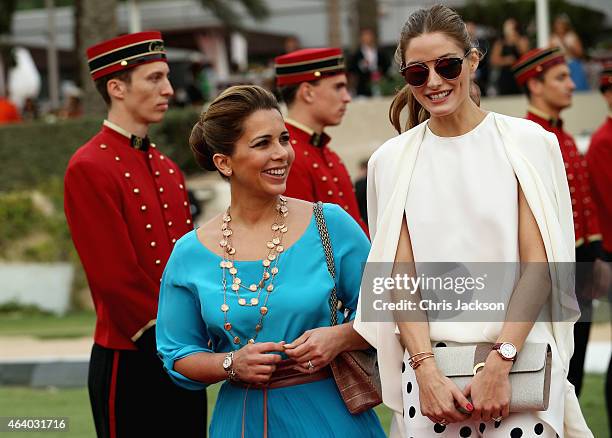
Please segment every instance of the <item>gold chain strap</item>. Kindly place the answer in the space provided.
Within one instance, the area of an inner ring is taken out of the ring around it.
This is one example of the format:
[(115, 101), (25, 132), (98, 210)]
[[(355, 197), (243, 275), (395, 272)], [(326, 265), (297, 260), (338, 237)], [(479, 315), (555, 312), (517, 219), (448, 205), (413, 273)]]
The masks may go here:
[(335, 267), (332, 248), (330, 239), (323, 212), (323, 205), (320, 201), (313, 204), (313, 208), (318, 230), (324, 250), (328, 269), (334, 283), (333, 289), (330, 294), (329, 303), (331, 318), (331, 325), (334, 326), (338, 324), (337, 317), (338, 300), (336, 290)]

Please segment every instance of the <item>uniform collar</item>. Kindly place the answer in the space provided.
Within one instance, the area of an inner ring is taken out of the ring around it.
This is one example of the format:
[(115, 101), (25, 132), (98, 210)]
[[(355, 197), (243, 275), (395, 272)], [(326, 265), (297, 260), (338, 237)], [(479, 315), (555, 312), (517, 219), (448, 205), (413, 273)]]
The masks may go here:
[(562, 119), (551, 116), (544, 111), (537, 108), (532, 105), (528, 105), (528, 112), (537, 117), (548, 123), (551, 127), (556, 128), (563, 129), (563, 123)]
[(150, 141), (148, 136), (143, 137), (139, 137), (122, 128), (116, 124), (106, 119), (103, 121), (103, 125), (112, 130), (125, 137), (130, 140), (130, 146), (138, 150), (144, 151), (148, 151), (150, 145)]
[(308, 143), (313, 146), (318, 147), (323, 147), (327, 145), (331, 139), (325, 132), (318, 134), (314, 130), (303, 124), (290, 118), (286, 118), (285, 122), (291, 125), (295, 128), (305, 133), (308, 137)]

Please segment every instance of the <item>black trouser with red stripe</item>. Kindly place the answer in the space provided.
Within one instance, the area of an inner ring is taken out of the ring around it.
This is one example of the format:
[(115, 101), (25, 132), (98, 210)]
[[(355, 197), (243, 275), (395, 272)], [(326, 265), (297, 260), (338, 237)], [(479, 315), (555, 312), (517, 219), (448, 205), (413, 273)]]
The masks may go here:
[(190, 391), (175, 385), (163, 369), (161, 360), (157, 356), (154, 349), (150, 348), (133, 351), (108, 349), (94, 343), (89, 366), (88, 387), (97, 436), (103, 438), (164, 437), (193, 437), (201, 438), (206, 436), (206, 422), (207, 408), (205, 391)]

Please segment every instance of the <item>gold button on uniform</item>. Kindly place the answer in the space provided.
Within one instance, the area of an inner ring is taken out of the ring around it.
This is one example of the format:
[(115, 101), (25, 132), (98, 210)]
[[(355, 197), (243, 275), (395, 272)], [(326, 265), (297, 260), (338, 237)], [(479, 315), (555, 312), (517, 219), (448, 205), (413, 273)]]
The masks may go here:
[(161, 263), (161, 260), (157, 259), (156, 261), (155, 259), (155, 264), (158, 265), (162, 264)]
[(173, 244), (176, 243), (176, 238), (173, 238), (171, 241)]
[(166, 203), (164, 203), (163, 206), (164, 209), (168, 209), (168, 204)]
[(321, 179), (323, 182), (327, 181), (328, 177), (327, 179), (327, 176), (322, 176)]
[(151, 243), (150, 241), (150, 246), (152, 247), (156, 247), (156, 243), (157, 242), (153, 241)]
[(156, 144), (154, 143), (150, 143), (150, 145), (152, 148), (156, 148)]
[(169, 173), (172, 174), (176, 173), (175, 172), (175, 170), (173, 169), (169, 169)]
[(120, 161), (120, 157), (119, 156), (115, 156), (115, 160), (118, 161)]
[(336, 177), (334, 177), (333, 180), (333, 182), (338, 182), (338, 178)]
[(150, 224), (146, 224), (145, 228), (148, 230), (150, 230), (152, 227), (152, 225)]
[(164, 188), (162, 187), (160, 187), (159, 190), (160, 193), (163, 193), (164, 192)]
[(107, 145), (105, 144), (100, 144), (100, 148), (103, 149), (107, 149)]
[(159, 171), (155, 171), (154, 174), (157, 178), (158, 177), (160, 176), (160, 172)]
[(189, 219), (187, 219), (186, 222), (187, 224), (191, 224), (191, 220)]
[(140, 209), (143, 211), (146, 211), (147, 208), (146, 205), (141, 205)]
[(188, 202), (186, 201), (184, 201), (183, 205), (186, 206), (188, 206)]
[(173, 223), (172, 221), (168, 221), (167, 225), (169, 226), (167, 227), (170, 227), (174, 224)]
[(314, 164), (312, 165), (314, 169), (315, 167), (315, 169), (319, 167), (318, 163), (313, 163)]
[(179, 188), (182, 189), (184, 189), (184, 185), (183, 184), (179, 184)]
[(152, 159), (153, 157), (153, 155), (149, 153), (148, 156), (149, 159)]
[(141, 191), (137, 188), (134, 188), (133, 191), (134, 194), (139, 194), (140, 192)]
[(159, 159), (160, 158), (162, 160), (166, 159), (165, 158), (164, 155), (160, 155)]
[(126, 178), (130, 178), (131, 176), (132, 175), (128, 172), (125, 172), (124, 175)]
[(331, 190), (330, 190), (326, 193), (330, 196), (334, 195), (333, 194), (333, 191)]

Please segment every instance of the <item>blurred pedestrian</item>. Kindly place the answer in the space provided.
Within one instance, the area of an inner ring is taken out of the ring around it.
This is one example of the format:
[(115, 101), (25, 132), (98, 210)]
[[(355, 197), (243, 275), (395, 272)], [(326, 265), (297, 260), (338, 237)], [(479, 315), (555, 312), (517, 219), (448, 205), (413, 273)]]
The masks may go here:
[(554, 21), (550, 41), (550, 46), (554, 47), (558, 47), (562, 49), (565, 55), (567, 64), (570, 70), (570, 76), (575, 85), (575, 91), (585, 91), (589, 90), (589, 86), (587, 77), (583, 63), (584, 52), (581, 40), (577, 33), (573, 29), (568, 14), (559, 14)]
[(498, 76), (496, 84), (497, 95), (505, 95), (520, 94), (521, 91), (515, 80), (512, 70), (512, 65), (525, 53), (529, 50), (529, 42), (527, 38), (521, 34), (517, 20), (513, 18), (509, 18), (504, 21), (502, 36), (500, 39), (496, 40), (493, 46), (491, 56), (491, 65), (498, 68)]
[(184, 178), (179, 168), (150, 141), (148, 135), (149, 126), (162, 121), (174, 90), (168, 79), (169, 70), (163, 41), (159, 32), (151, 31), (125, 35), (99, 43), (87, 49), (90, 73), (109, 110), (100, 131), (76, 152), (70, 160), (65, 177), (65, 212), (73, 240), (87, 276), (97, 314), (96, 326), (89, 367), (88, 386), (97, 435), (102, 438), (161, 437), (204, 437), (206, 433), (206, 395), (204, 391), (189, 391), (173, 385), (157, 355), (155, 336), (159, 286), (165, 264), (176, 241), (193, 227)]
[(39, 110), (38, 106), (37, 99), (33, 97), (27, 97), (24, 102), (24, 105), (22, 111), (22, 116), (24, 121), (33, 121), (38, 120), (39, 116)]
[(356, 90), (356, 95), (369, 97), (375, 95), (380, 95), (379, 83), (386, 75), (391, 63), (389, 58), (383, 50), (379, 48), (376, 40), (376, 36), (373, 29), (365, 28), (360, 31), (360, 45), (350, 59), (348, 69), (350, 74), (355, 78)]
[(301, 44), (299, 38), (298, 38), (294, 36), (289, 36), (285, 39), (284, 44), (284, 53), (289, 53), (301, 49)]
[(472, 84), (476, 85), (479, 89), (479, 95), (486, 96), (488, 92), (490, 73), (490, 52), (489, 41), (485, 38), (479, 37), (478, 32), (478, 25), (472, 21), (467, 21), (466, 24), (467, 30), (475, 47), (478, 47), (482, 54), (482, 58), (474, 75)]
[(337, 48), (315, 48), (300, 50), (275, 58), (276, 82), (280, 95), (288, 108), (288, 116), (285, 120), (296, 156), (288, 181), (285, 195), (309, 201), (320, 201), (338, 204), (352, 216), (366, 232), (367, 228), (361, 218), (351, 179), (347, 170), (339, 156), (329, 148), (330, 137), (324, 132), (326, 127), (340, 125), (351, 99), (349, 92), (342, 51)]

